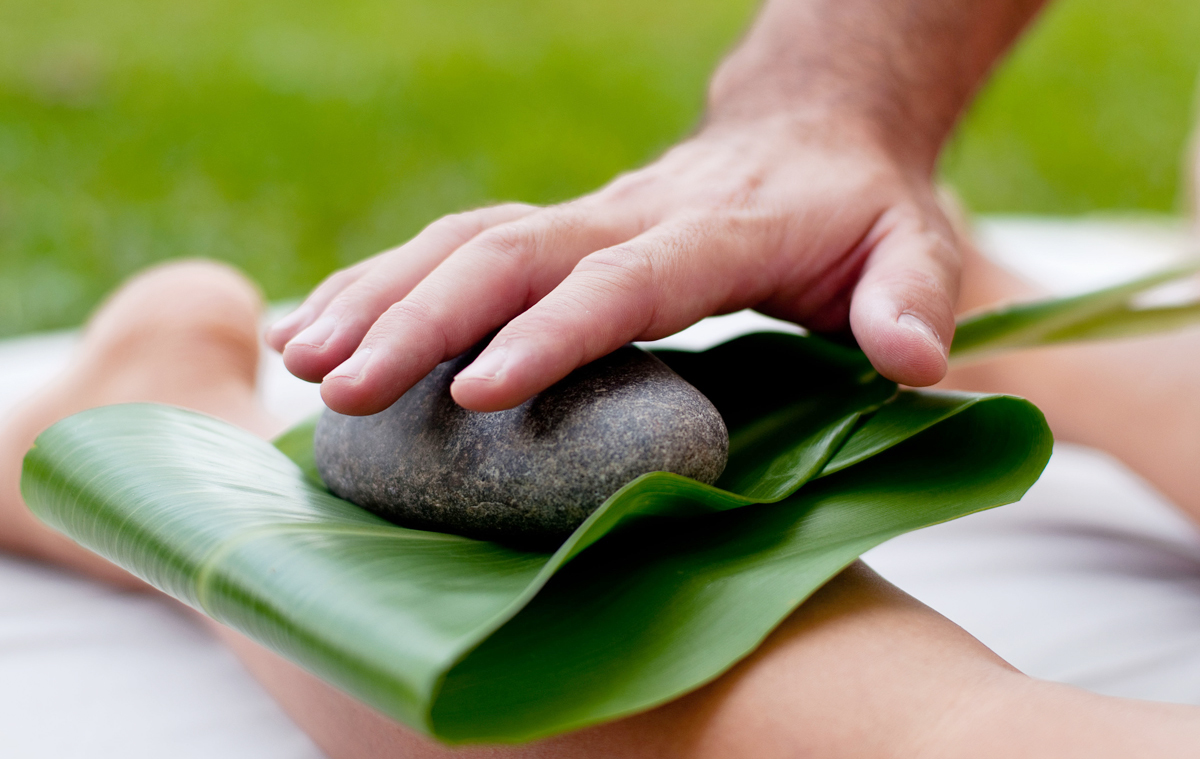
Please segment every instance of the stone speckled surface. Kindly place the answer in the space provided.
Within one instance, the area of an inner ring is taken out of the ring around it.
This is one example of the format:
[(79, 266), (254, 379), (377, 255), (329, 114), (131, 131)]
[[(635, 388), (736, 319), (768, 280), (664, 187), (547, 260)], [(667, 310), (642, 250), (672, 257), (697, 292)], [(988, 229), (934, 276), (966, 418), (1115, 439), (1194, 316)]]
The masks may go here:
[(515, 409), (490, 413), (469, 412), (456, 404), (448, 393), (452, 378), (474, 358), (476, 350), (440, 365), (385, 412), (366, 417), (348, 417), (326, 410), (316, 428), (314, 451), (320, 475), (334, 493), (399, 524), (519, 544), (546, 545), (565, 538), (617, 489), (646, 472), (670, 471), (712, 484), (725, 468), (729, 436), (719, 413), (707, 398), (651, 354), (628, 345), (574, 373)]

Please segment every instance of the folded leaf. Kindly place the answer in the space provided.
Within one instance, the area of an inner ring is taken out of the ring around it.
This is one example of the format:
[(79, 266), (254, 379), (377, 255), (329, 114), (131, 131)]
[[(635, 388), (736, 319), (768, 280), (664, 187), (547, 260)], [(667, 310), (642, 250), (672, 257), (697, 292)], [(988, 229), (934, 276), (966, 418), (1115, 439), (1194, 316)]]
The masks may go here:
[(1050, 454), (1051, 437), (1040, 412), (1025, 401), (1009, 397), (901, 392), (875, 374), (861, 354), (814, 338), (770, 334), (746, 336), (703, 353), (664, 352), (663, 359), (712, 398), (731, 429), (731, 458), (718, 488), (666, 473), (645, 474), (613, 495), (553, 554), (520, 551), (491, 543), (395, 526), (327, 493), (311, 468), (311, 426), (292, 430), (273, 446), (212, 418), (169, 407), (139, 404), (94, 409), (63, 420), (42, 434), (27, 457), (22, 482), (24, 498), (40, 518), (165, 591), (259, 641), (399, 721), (449, 742), (525, 740), (607, 720), (664, 702), (713, 679), (750, 651), (795, 607), (863, 551), (902, 532), (1018, 499), (1036, 479)]
[(557, 574), (524, 610), (451, 669), (431, 715), (436, 734), (451, 741), (524, 740), (626, 714), (664, 702), (718, 676), (753, 649), (808, 596), (865, 551), (897, 535), (1020, 498), (1044, 468), (1052, 442), (1039, 413), (1027, 401), (992, 396), (861, 465), (816, 482), (777, 504), (751, 506), (683, 521), (673, 520), (602, 540)]

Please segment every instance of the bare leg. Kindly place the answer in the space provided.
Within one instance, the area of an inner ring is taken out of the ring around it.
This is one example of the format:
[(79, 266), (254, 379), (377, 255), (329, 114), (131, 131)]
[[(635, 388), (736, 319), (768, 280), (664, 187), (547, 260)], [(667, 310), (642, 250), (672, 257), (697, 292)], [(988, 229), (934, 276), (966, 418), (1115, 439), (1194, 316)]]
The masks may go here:
[[(390, 721), (241, 636), (214, 625), (252, 671), (317, 743), (335, 758), (477, 756), (514, 757), (794, 757), (1089, 756), (1186, 756), (1200, 739), (1200, 712), (1185, 708), (1108, 699), (1022, 677), (958, 627), (892, 587), (858, 564), (828, 584), (775, 632), (757, 652), (715, 682), (666, 706), (620, 721), (526, 746), (448, 749)], [(256, 406), (253, 393), (258, 297), (245, 281), (224, 267), (197, 263), (157, 269), (126, 286), (91, 323), (80, 357), (70, 373), (34, 400), (0, 438), (0, 531), (4, 547), (127, 585), (136, 580), (41, 526), (25, 512), (16, 487), (20, 457), (37, 431), (65, 415), (89, 406), (132, 400), (158, 400), (205, 411), (266, 436), (278, 426)]]
[(124, 585), (138, 585), (138, 580), (36, 521), (26, 509), (18, 493), (21, 460), (37, 435), (56, 420), (93, 406), (144, 400), (172, 403), (203, 411), (267, 436), (279, 428), (253, 400), (258, 351), (256, 328), (261, 300), (255, 288), (233, 269), (210, 262), (185, 262), (148, 270), (125, 285), (91, 319), (71, 370), (24, 404), (0, 435), (0, 549), (56, 563)]
[(224, 636), (252, 672), (333, 759), (481, 757), (536, 759), (591, 757), (716, 759), (793, 757), (942, 759), (1032, 757), (1037, 758), (1190, 757), (1200, 733), (1200, 709), (1103, 697), (1065, 686), (1031, 680), (1013, 670), (965, 632), (856, 563), (824, 587), (748, 658), (714, 683), (658, 709), (612, 723), (524, 746), (447, 748), (398, 725), (234, 633)]
[[(1028, 398), (1044, 411), (1056, 438), (1106, 450), (1155, 485), (1193, 519), (1200, 521), (1200, 418), (1200, 329), (1191, 328), (1177, 332), (1130, 340), (1076, 344), (1022, 351), (952, 371), (942, 386), (978, 391), (1011, 393)], [(997, 302), (1038, 296), (1037, 289), (965, 246), (963, 310)]]
[[(917, 755), (918, 745), (940, 728), (944, 716), (968, 718), (970, 696), (1006, 693), (1008, 685), (1026, 681), (969, 635), (880, 579), (859, 563), (832, 582), (776, 632), (761, 649), (717, 682), (666, 706), (630, 718), (526, 746), (449, 749), (401, 727), (237, 635), (224, 636), (260, 680), (333, 758), (344, 759), (398, 756), (420, 759), (449, 756), (542, 757), (687, 757), (858, 756)], [(883, 668), (862, 668), (860, 656), (874, 648), (868, 655)], [(931, 640), (939, 640), (937, 652), (923, 648)], [(886, 642), (872, 631), (889, 629)]]

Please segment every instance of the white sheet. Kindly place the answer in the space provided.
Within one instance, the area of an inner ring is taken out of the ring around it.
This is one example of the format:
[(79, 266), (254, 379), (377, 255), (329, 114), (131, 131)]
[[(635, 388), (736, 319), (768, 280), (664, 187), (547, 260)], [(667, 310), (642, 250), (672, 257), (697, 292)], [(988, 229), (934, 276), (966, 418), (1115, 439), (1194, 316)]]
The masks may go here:
[[(1043, 478), (1021, 503), (902, 537), (868, 554), (867, 561), (896, 584), (950, 617), (1026, 672), (1108, 693), (1200, 704), (1200, 537), (1163, 499), (1117, 463), (1086, 449), (1059, 445)], [(310, 759), (321, 755), (223, 649), (171, 602), (116, 591), (54, 569), (0, 556), (0, 755), (20, 759), (187, 757)], [(1059, 291), (1103, 284), (1176, 260), (1192, 243), (1177, 222), (1065, 221), (998, 219), (981, 222), (979, 234), (988, 251)], [(0, 342), (0, 416), (65, 365), (74, 334), (60, 333)], [(270, 354), (263, 362), (263, 398), (273, 412), (295, 421), (320, 407), (315, 387), (294, 380)], [(706, 322), (669, 342), (695, 348), (771, 322), (748, 313)]]
[[(235, 658), (173, 600), (123, 592), (66, 572), (0, 554), (0, 757), (12, 759), (317, 759), (324, 756), (250, 677)], [(66, 366), (77, 337), (72, 331), (0, 342), (0, 420), (18, 403)], [(288, 419), (302, 416), (320, 403), (315, 387), (292, 381), (277, 358), (266, 357), (262, 373), (271, 408), (284, 407)]]
[(1119, 463), (1092, 449), (1059, 444), (1042, 477), (1021, 502), (902, 536), (868, 553), (863, 559), (883, 576), (962, 626), (1016, 667), (1033, 676), (1078, 685), (1100, 693), (1200, 705), (1200, 533), (1161, 496)]

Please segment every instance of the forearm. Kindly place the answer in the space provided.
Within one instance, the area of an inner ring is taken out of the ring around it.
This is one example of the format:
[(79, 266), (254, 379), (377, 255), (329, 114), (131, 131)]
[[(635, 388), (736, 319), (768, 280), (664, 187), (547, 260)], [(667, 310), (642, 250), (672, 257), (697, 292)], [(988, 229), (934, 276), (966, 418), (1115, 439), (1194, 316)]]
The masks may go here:
[(787, 114), (803, 121), (817, 121), (835, 113), (839, 125), (859, 124), (891, 148), (931, 170), (942, 142), (996, 60), (1004, 53), (1046, 0), (768, 0), (742, 44), (723, 62), (710, 88), (709, 124)]

